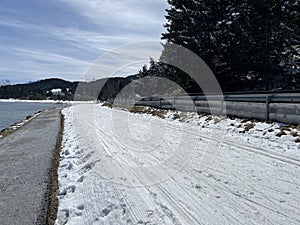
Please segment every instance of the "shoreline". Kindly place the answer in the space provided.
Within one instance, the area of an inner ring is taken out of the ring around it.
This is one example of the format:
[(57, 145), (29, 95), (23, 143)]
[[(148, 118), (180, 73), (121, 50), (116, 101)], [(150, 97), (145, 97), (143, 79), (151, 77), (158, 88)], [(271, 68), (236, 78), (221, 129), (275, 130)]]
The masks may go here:
[(24, 103), (39, 103), (60, 104), (68, 104), (72, 105), (79, 104), (88, 104), (95, 103), (95, 101), (72, 101), (54, 100), (30, 100), (12, 99), (0, 99), (0, 104), (1, 102), (6, 103), (15, 103), (13, 102), (19, 103), (17, 102)]
[(63, 108), (71, 106), (77, 104), (79, 104), (79, 102), (62, 101), (48, 100), (28, 100), (10, 99), (0, 99), (0, 103), (36, 103), (53, 104), (53, 107), (39, 110), (35, 112), (32, 114), (25, 114), (23, 118), (18, 121), (11, 124), (4, 128), (0, 129), (0, 139), (1, 139), (9, 135), (13, 132), (14, 132), (26, 124), (39, 115), (48, 110), (50, 110), (56, 108)]
[(27, 115), (24, 119), (17, 122), (5, 128), (0, 131), (0, 139), (1, 139), (9, 135), (25, 125), (26, 124), (35, 118), (39, 115), (46, 111), (47, 109), (43, 110), (38, 111), (32, 115)]
[(53, 104), (57, 103), (55, 104), (71, 103), (73, 101), (69, 101), (55, 100), (29, 100), (13, 99), (0, 99), (0, 102), (6, 102), (10, 103), (17, 102), (28, 103), (26, 102), (31, 103), (49, 103)]

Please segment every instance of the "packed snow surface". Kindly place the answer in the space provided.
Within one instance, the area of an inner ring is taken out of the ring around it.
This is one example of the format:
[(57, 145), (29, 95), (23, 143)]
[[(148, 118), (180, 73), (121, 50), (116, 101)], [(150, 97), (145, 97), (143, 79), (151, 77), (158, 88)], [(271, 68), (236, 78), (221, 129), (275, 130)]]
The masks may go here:
[(299, 127), (281, 129), (282, 124), (258, 122), (198, 115), (190, 113), (170, 112), (157, 112), (155, 116), (145, 113), (139, 114), (117, 109), (112, 109), (96, 104), (74, 106), (64, 109), (65, 123), (63, 143), (59, 173), (59, 210), (56, 224), (80, 225), (91, 224), (204, 224), (300, 224), (300, 146), (296, 141)]

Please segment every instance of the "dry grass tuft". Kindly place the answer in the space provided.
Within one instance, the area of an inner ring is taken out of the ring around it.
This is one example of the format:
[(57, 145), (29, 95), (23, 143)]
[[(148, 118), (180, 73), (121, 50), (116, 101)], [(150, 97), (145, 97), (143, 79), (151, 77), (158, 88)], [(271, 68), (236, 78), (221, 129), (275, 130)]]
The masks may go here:
[(181, 113), (180, 116), (179, 122), (180, 120), (180, 122), (184, 122), (188, 120), (188, 115), (184, 114), (186, 113)]
[(280, 130), (276, 135), (277, 137), (281, 137), (282, 136), (287, 135), (284, 130)]
[(247, 132), (255, 127), (255, 124), (253, 123), (247, 123), (246, 125), (245, 123), (244, 130), (246, 132)]
[(289, 134), (294, 137), (295, 137), (299, 136), (298, 132), (294, 131), (293, 131)]
[(166, 114), (167, 113), (162, 110), (157, 110), (159, 111), (152, 111), (151, 114), (160, 118), (164, 119)]
[(135, 113), (145, 113), (149, 110), (146, 110), (146, 107), (138, 106), (133, 106), (130, 110), (130, 112)]
[(113, 104), (110, 102), (106, 102), (101, 106), (105, 106), (111, 108), (112, 108)]
[(242, 118), (241, 123), (246, 123), (251, 120), (248, 119), (243, 119)]
[(0, 135), (1, 137), (5, 137), (12, 133), (13, 131), (8, 129), (4, 129), (0, 131)]
[(154, 109), (149, 107), (137, 106), (135, 106), (130, 109), (130, 112), (135, 113), (144, 113), (153, 115), (164, 119), (166, 115), (167, 111), (165, 110), (158, 109)]
[(222, 120), (222, 118), (215, 117), (213, 120), (214, 120), (214, 124), (220, 123)]
[(205, 121), (209, 121), (213, 119), (213, 116), (212, 115), (208, 115)]
[(283, 126), (285, 127), (281, 127), (280, 130), (283, 131), (291, 131), (291, 127), (287, 126)]
[(180, 119), (180, 115), (177, 113), (176, 112), (173, 116), (173, 118), (174, 120), (179, 119)]

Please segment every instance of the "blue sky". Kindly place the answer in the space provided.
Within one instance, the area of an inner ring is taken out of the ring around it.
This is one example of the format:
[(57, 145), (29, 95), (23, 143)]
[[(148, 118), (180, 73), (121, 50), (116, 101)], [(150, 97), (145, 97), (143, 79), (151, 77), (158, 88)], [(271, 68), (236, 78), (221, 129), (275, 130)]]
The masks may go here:
[[(163, 27), (165, 11), (168, 6), (166, 0), (42, 0), (0, 0), (0, 79), (8, 79), (13, 83), (21, 83), (53, 77), (57, 77), (69, 80), (82, 80), (87, 69), (99, 58), (119, 46), (141, 41), (160, 41), (161, 34), (165, 31)], [(158, 58), (161, 48), (153, 48), (143, 52), (145, 61), (151, 57)], [(136, 73), (141, 65), (134, 65), (120, 72), (119, 75)], [(109, 62), (109, 67), (114, 67), (114, 62)], [(126, 58), (129, 65), (131, 59)]]

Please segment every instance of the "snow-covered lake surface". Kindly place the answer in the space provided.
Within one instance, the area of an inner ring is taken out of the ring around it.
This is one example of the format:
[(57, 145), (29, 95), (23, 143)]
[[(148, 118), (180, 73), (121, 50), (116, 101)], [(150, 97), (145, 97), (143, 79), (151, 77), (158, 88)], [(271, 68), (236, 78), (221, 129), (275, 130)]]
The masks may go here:
[(12, 102), (6, 101), (8, 102), (0, 102), (0, 130), (4, 129), (13, 124), (21, 121), (25, 119), (28, 115), (32, 115), (37, 112), (46, 109), (52, 108), (58, 105), (51, 103), (31, 102)]
[(192, 113), (166, 112), (163, 119), (152, 115), (130, 113), (126, 111), (107, 108), (100, 105), (93, 104), (72, 106), (63, 110), (65, 117), (65, 126), (59, 173), (59, 210), (56, 224), (80, 225), (89, 224), (223, 224), (300, 224), (300, 144), (295, 142), (299, 137), (300, 131), (299, 127), (283, 128), (282, 124), (203, 116), (201, 117)]

